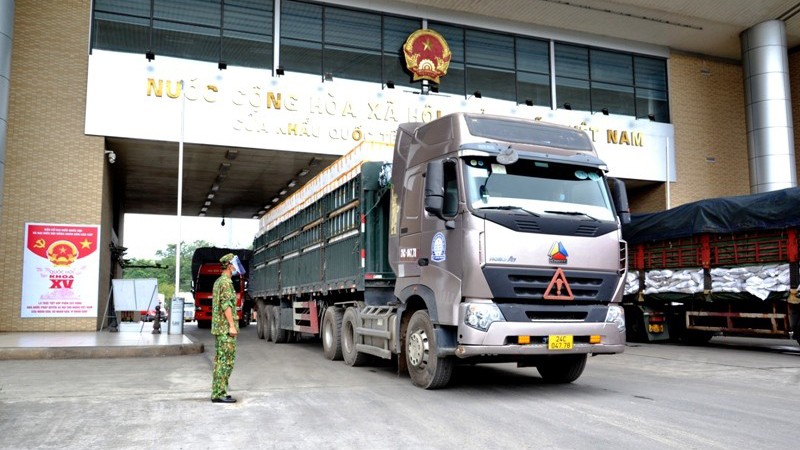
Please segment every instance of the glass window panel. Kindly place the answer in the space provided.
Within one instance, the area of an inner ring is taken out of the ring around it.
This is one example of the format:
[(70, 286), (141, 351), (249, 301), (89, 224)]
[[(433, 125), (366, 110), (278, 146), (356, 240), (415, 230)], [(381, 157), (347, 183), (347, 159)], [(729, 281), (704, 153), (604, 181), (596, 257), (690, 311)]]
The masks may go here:
[(515, 101), (516, 97), (515, 74), (511, 71), (502, 71), (483, 68), (467, 67), (467, 87), (466, 91), (467, 95), (471, 95), (476, 91), (480, 91), (482, 96), (499, 99)]
[(636, 102), (637, 118), (644, 118), (653, 113), (656, 122), (669, 123), (669, 105), (667, 95), (665, 91), (652, 90), (636, 88)]
[(631, 55), (597, 50), (591, 50), (590, 54), (591, 68), (591, 80), (612, 83), (622, 84), (632, 86), (633, 84), (633, 63)]
[(592, 111), (600, 111), (604, 108), (608, 108), (609, 113), (635, 116), (635, 105), (633, 88), (628, 86), (622, 86), (614, 84), (593, 82), (591, 93)]
[(560, 77), (569, 77), (586, 80), (589, 79), (588, 50), (587, 48), (556, 43), (554, 48), (555, 58), (555, 74)]
[(127, 15), (131, 15), (150, 18), (150, 0), (95, 0), (94, 5), (96, 13), (98, 11), (110, 12)]
[(282, 38), (281, 45), (280, 63), (286, 71), (290, 71), (322, 75), (322, 45), (318, 43)]
[(547, 74), (550, 72), (549, 49), (549, 42), (523, 38), (517, 38), (516, 43), (516, 54), (517, 70)]
[(273, 35), (273, 12), (269, 9), (256, 9), (230, 5), (226, 1), (223, 20), (223, 27), (229, 30), (244, 31), (258, 34), (269, 35)]
[(125, 23), (115, 20), (119, 17), (114, 17), (112, 21), (101, 18), (102, 13), (97, 13), (94, 28), (94, 32), (93, 37), (94, 41), (93, 48), (105, 50), (136, 53), (143, 53), (148, 50), (149, 42), (149, 19), (134, 19), (129, 17), (125, 18)]
[(319, 5), (314, 5), (292, 1), (283, 1), (281, 5), (281, 39), (302, 39), (315, 42), (322, 42), (322, 9)]
[(550, 80), (548, 75), (525, 72), (517, 72), (517, 103), (524, 104), (529, 98), (536, 105), (550, 107), (551, 103)]
[(562, 108), (565, 103), (569, 103), (572, 110), (590, 110), (590, 97), (589, 82), (584, 80), (578, 80), (570, 78), (556, 77), (556, 99), (558, 108)]
[(463, 28), (451, 26), (443, 24), (433, 23), (429, 23), (429, 29), (432, 29), (442, 35), (447, 43), (451, 51), (451, 62), (464, 62), (464, 30)]
[(324, 72), (333, 74), (334, 78), (342, 78), (381, 83), (381, 54), (376, 51), (357, 51), (350, 49), (326, 46), (324, 56)]
[(465, 37), (466, 53), (465, 55), (468, 66), (472, 66), (476, 65), (500, 69), (514, 69), (514, 45), (513, 36), (472, 30), (466, 30)]
[(157, 19), (211, 26), (219, 27), (221, 22), (221, 0), (155, 0), (153, 15)]
[(666, 61), (661, 59), (642, 57), (636, 56), (634, 59), (635, 86), (667, 91), (667, 86)]
[(222, 48), (222, 55), (221, 60), (230, 65), (259, 68), (271, 69), (273, 64), (273, 45), (271, 36), (263, 36), (250, 33), (243, 33), (225, 30), (223, 33)]
[(205, 61), (218, 62), (220, 54), (220, 43), (219, 30), (196, 26), (182, 25), (166, 22), (154, 21), (153, 40), (153, 50), (156, 55), (160, 55)]
[(381, 17), (377, 14), (353, 11), (329, 7), (325, 9), (324, 22), (324, 43), (329, 44), (379, 50), (381, 46)]
[(461, 95), (465, 95), (465, 78), (464, 65), (461, 63), (455, 63), (451, 62), (446, 76), (440, 78), (439, 91), (443, 93), (447, 93)]

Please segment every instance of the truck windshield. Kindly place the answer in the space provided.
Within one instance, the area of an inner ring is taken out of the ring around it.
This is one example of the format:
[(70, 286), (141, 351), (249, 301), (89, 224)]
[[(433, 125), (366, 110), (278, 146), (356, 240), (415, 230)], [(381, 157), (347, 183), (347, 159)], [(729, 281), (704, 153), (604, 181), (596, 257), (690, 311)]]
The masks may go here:
[(520, 159), (515, 163), (506, 166), (496, 163), (494, 157), (464, 157), (467, 201), (471, 209), (501, 209), (518, 208), (537, 215), (567, 215), (586, 216), (597, 220), (614, 221), (615, 217), (602, 171), (594, 168), (542, 161)]
[[(199, 275), (197, 281), (197, 285), (195, 289), (198, 292), (212, 292), (214, 283), (219, 277), (219, 275)], [(240, 276), (237, 275), (232, 277), (232, 283), (236, 292), (240, 292)]]

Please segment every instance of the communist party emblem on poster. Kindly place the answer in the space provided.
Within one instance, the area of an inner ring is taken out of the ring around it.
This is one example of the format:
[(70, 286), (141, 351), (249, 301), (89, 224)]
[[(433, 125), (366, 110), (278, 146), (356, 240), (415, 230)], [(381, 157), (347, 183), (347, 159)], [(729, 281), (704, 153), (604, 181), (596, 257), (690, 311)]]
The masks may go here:
[(439, 84), (440, 77), (446, 75), (451, 58), (451, 53), (448, 45), (443, 37), (436, 31), (429, 29), (421, 29), (411, 33), (403, 47), (406, 62), (406, 66), (413, 74), (413, 80), (416, 81), (426, 79)]

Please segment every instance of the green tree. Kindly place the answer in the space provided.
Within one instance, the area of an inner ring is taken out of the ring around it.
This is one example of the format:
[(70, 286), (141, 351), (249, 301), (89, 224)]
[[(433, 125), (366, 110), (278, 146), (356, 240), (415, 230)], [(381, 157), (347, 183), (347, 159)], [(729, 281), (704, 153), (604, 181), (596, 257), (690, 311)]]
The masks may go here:
[[(176, 294), (175, 283), (175, 268), (176, 244), (168, 244), (167, 249), (157, 250), (155, 260), (133, 259), (128, 262), (123, 270), (123, 278), (129, 279), (140, 278), (157, 278), (159, 292), (165, 295), (165, 308), (169, 308), (171, 298)], [(187, 292), (191, 290), (191, 260), (195, 250), (201, 247), (210, 247), (214, 245), (200, 239), (189, 244), (181, 242), (180, 275), (180, 286), (177, 292)], [(154, 266), (152, 267), (139, 267), (141, 266)]]

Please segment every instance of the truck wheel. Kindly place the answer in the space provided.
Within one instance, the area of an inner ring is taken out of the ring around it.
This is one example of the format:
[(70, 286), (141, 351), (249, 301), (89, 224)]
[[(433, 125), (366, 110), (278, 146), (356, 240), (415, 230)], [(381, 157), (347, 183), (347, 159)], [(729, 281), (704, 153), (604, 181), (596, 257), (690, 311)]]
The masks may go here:
[(259, 302), (258, 306), (256, 324), (257, 322), (257, 335), (259, 339), (265, 339), (264, 324), (263, 316), (264, 314), (265, 306), (263, 302)]
[(264, 304), (264, 309), (263, 313), (259, 318), (260, 321), (262, 316), (263, 318), (265, 339), (267, 342), (272, 341), (271, 328), (272, 318), (273, 316), (272, 305)]
[(537, 369), (541, 376), (546, 382), (557, 384), (571, 383), (580, 377), (586, 365), (587, 355), (581, 354), (579, 355), (573, 355), (553, 356), (545, 363), (537, 365)]
[(342, 353), (341, 334), (343, 315), (340, 308), (333, 306), (329, 306), (326, 310), (323, 320), (322, 329), (322, 339), (323, 351), (326, 358), (330, 360), (342, 360)]
[(341, 329), (341, 339), (340, 337), (342, 355), (344, 362), (350, 366), (359, 366), (364, 365), (367, 361), (368, 355), (357, 351), (356, 346), (356, 329), (359, 323), (357, 310), (353, 307), (350, 307), (345, 310), (342, 320)]
[(274, 305), (270, 307), (272, 315), (270, 322), (270, 337), (273, 342), (278, 343), (284, 343), (288, 341), (288, 331), (280, 328), (280, 306)]
[(448, 357), (438, 357), (436, 338), (433, 325), (428, 314), (427, 310), (418, 310), (411, 316), (405, 336), (405, 348), (408, 372), (414, 385), (427, 389), (438, 389), (446, 386), (451, 378), (453, 367), (453, 359)]
[(198, 320), (197, 323), (198, 328), (203, 329), (209, 329), (211, 326), (211, 321), (209, 320)]

